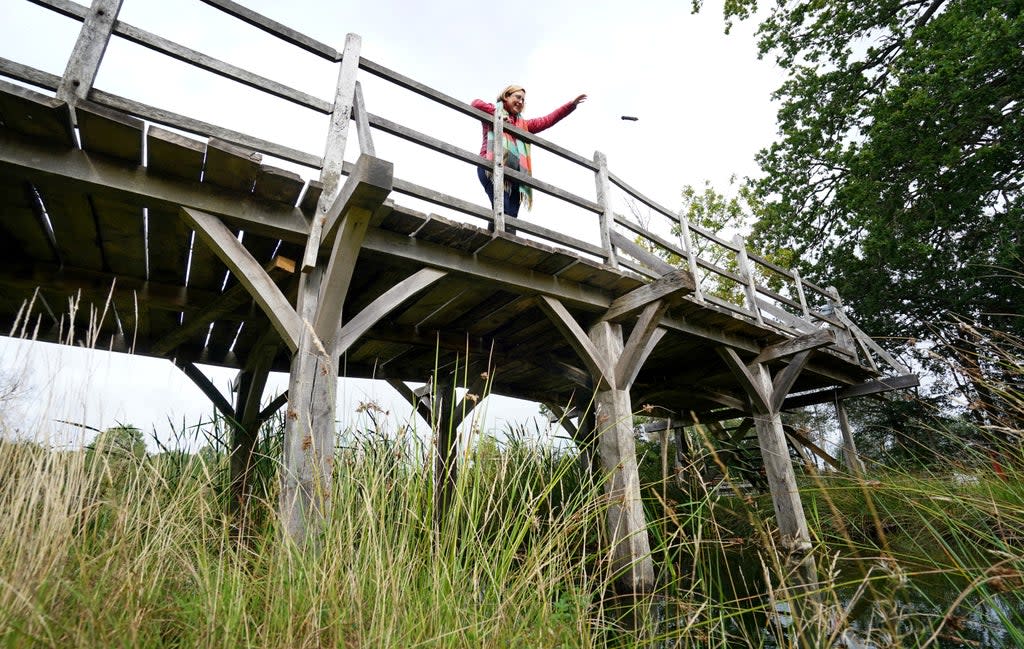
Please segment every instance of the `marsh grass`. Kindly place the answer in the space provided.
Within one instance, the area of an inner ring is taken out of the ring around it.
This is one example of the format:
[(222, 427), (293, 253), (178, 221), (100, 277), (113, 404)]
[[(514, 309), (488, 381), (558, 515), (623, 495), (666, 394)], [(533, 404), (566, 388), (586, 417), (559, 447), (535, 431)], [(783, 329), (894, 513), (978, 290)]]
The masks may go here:
[[(903, 647), (995, 647), (1024, 642), (1024, 487), (1017, 469), (1007, 466), (1002, 477), (975, 473), (952, 480), (947, 475), (890, 471), (876, 479), (807, 472), (801, 480), (821, 578), (811, 594), (792, 589), (786, 562), (775, 545), (771, 500), (736, 489), (732, 494), (705, 490), (702, 483), (647, 483), (645, 493), (659, 582), (658, 591), (645, 598), (616, 596), (607, 561), (602, 486), (583, 473), (573, 453), (528, 441), (528, 436), (482, 437), (463, 457), (450, 516), (434, 527), (432, 477), (423, 460), (429, 448), (364, 430), (338, 451), (333, 512), (314, 553), (280, 544), (272, 515), (243, 540), (225, 516), (226, 457), (208, 448), (197, 454), (167, 452), (138, 458), (108, 451), (58, 451), (27, 442), (0, 442), (0, 635), (5, 646), (490, 647), (801, 647), (792, 614), (813, 595), (817, 611), (808, 623), (826, 646)], [(270, 479), (261, 504), (269, 512), (277, 497)], [(270, 430), (265, 443), (269, 459), (278, 433)]]
[[(435, 526), (431, 447), (414, 430), (384, 430), (378, 421), (344, 434), (335, 460), (333, 510), (312, 551), (282, 544), (274, 515), (283, 421), (271, 419), (258, 441), (253, 515), (243, 533), (228, 516), (228, 421), (217, 419), (184, 429), (156, 455), (133, 456), (102, 447), (63, 451), (32, 442), (0, 440), (0, 640), (3, 646), (84, 647), (714, 647), (1024, 647), (1024, 461), (1018, 443), (1020, 431), (1001, 428), (1000, 472), (992, 471), (989, 449), (968, 450), (931, 470), (876, 463), (864, 477), (820, 472), (806, 466), (800, 481), (820, 579), (808, 589), (795, 585), (792, 561), (778, 544), (771, 499), (727, 480), (724, 489), (709, 489), (697, 476), (697, 462), (721, 462), (707, 436), (693, 441), (702, 454), (671, 479), (663, 479), (658, 450), (648, 453), (642, 488), (657, 572), (657, 590), (644, 596), (617, 595), (608, 557), (603, 487), (570, 450), (537, 443), (535, 431), (510, 430), (499, 440), (477, 433), (463, 454), (450, 512)], [(1011, 382), (1000, 386), (1000, 398), (1023, 411), (1024, 400)]]

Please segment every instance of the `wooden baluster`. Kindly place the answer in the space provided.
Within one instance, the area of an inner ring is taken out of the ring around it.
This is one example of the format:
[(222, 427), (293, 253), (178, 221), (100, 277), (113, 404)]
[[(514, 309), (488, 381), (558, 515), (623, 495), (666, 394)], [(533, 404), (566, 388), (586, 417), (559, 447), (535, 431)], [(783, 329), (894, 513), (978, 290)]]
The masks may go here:
[(756, 297), (757, 292), (755, 276), (746, 251), (744, 238), (740, 235), (734, 236), (734, 242), (738, 248), (737, 253), (737, 257), (739, 274), (746, 279), (745, 290), (747, 303), (749, 308), (759, 324), (764, 323)]
[(599, 217), (601, 240), (601, 244), (605, 253), (606, 263), (613, 268), (619, 268), (616, 253), (611, 240), (611, 228), (614, 221), (614, 217), (610, 200), (610, 183), (606, 155), (597, 150), (594, 155), (594, 161), (598, 167), (595, 176), (597, 201), (601, 206), (603, 210)]
[(810, 318), (810, 313), (803, 288), (802, 279), (798, 269), (794, 268), (793, 273), (796, 289), (803, 316), (806, 318)]
[(504, 148), (504, 122), (501, 116), (501, 107), (500, 102), (495, 107), (493, 122), (493, 144), (492, 183), (493, 191), (492, 212), (494, 223), (494, 233), (505, 232), (504, 193), (505, 188), (503, 154)]
[(679, 215), (680, 237), (681, 244), (687, 257), (687, 262), (694, 281), (694, 290), (693, 294), (696, 300), (701, 303), (705, 301), (702, 290), (696, 253), (690, 233), (690, 228), (688, 220), (681, 212)]

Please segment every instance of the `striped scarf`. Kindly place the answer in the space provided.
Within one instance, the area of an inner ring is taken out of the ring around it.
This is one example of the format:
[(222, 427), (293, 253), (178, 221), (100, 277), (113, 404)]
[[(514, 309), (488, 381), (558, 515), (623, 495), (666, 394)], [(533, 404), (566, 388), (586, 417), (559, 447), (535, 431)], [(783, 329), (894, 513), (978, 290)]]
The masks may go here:
[[(504, 142), (504, 163), (506, 167), (532, 176), (531, 143), (520, 141), (509, 132), (503, 130)], [(521, 196), (521, 200), (528, 210), (532, 207), (532, 188), (520, 183), (516, 183)], [(487, 135), (487, 159), (494, 160), (494, 132), (492, 128)], [(508, 120), (515, 126), (525, 130), (525, 121), (517, 116)], [(495, 108), (500, 114), (501, 118), (504, 119), (509, 116), (503, 105), (499, 103)], [(506, 181), (504, 189), (506, 193), (511, 193), (511, 183)], [(492, 175), (488, 171), (488, 176)]]

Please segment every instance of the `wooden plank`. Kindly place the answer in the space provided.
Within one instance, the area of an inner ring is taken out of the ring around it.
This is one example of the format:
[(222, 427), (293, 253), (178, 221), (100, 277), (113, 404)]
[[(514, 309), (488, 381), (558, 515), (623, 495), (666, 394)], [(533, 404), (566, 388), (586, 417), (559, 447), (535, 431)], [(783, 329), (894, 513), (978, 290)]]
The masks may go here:
[[(147, 212), (149, 263), (149, 273), (152, 280), (160, 282), (175, 283), (184, 286), (186, 282), (186, 274), (192, 237), (192, 230), (176, 213), (165, 209), (151, 209)], [(201, 284), (195, 282), (193, 286)]]
[(85, 18), (74, 47), (69, 57), (61, 85), (56, 92), (60, 99), (73, 103), (88, 97), (111, 36), (114, 23), (117, 19), (123, 0), (94, 0)]
[(0, 114), (5, 128), (39, 140), (65, 147), (72, 147), (76, 145), (69, 107), (65, 102), (10, 83), (0, 80)]
[(126, 116), (110, 109), (82, 100), (76, 106), (76, 114), (82, 149), (90, 153), (97, 153), (127, 162), (133, 165), (141, 165), (143, 161), (143, 140), (144, 123), (140, 120)]
[(431, 214), (428, 220), (415, 233), (415, 238), (427, 241), (465, 252), (472, 253), (476, 252), (490, 242), (492, 238), (490, 233), (480, 228), (471, 225), (456, 222)]
[(61, 79), (60, 77), (8, 59), (0, 57), (0, 75), (26, 83), (30, 85), (52, 91), (56, 90), (60, 83)]
[(579, 260), (579, 256), (575, 254), (556, 250), (548, 253), (548, 256), (542, 261), (532, 267), (538, 272), (550, 275), (557, 276), (574, 264)]
[(193, 133), (234, 143), (239, 146), (264, 153), (285, 160), (311, 168), (319, 168), (323, 161), (320, 157), (289, 147), (196, 119), (99, 90), (94, 89), (89, 97), (94, 102), (119, 111), (131, 114), (149, 121), (169, 126)]
[(818, 404), (881, 393), (889, 391), (912, 388), (918, 386), (920, 382), (918, 375), (908, 374), (869, 381), (855, 385), (816, 391), (811, 393), (796, 395), (787, 399), (783, 404), (782, 409), (787, 410)]
[(372, 135), (367, 115), (361, 84), (356, 81), (354, 95), (353, 116), (357, 124), (357, 134), (361, 153), (372, 156), (376, 156)]
[(672, 272), (676, 268), (664, 260), (643, 248), (629, 239), (617, 232), (613, 230), (611, 237), (613, 244), (627, 254), (662, 275)]
[(244, 193), (251, 193), (257, 175), (259, 174), (262, 155), (255, 151), (249, 150), (216, 138), (211, 138), (207, 145), (203, 177), (203, 183), (210, 183), (231, 190)]
[(66, 191), (56, 183), (43, 182), (36, 185), (42, 200), (43, 207), (48, 214), (54, 235), (59, 257), (65, 264), (89, 270), (101, 270), (106, 265), (102, 255), (96, 218), (90, 197), (81, 193)]
[(416, 231), (425, 224), (429, 217), (423, 214), (404, 209), (391, 211), (376, 227), (401, 235), (409, 235)]
[(253, 191), (254, 197), (295, 206), (304, 187), (304, 182), (300, 176), (294, 172), (276, 168), (268, 165), (261, 165), (254, 184)]
[(103, 197), (93, 197), (92, 202), (95, 214), (98, 239), (106, 267), (116, 274), (146, 278), (146, 244), (143, 225), (143, 214), (141, 208)]
[(201, 177), (206, 147), (203, 142), (151, 125), (147, 133), (147, 171), (152, 174), (180, 178), (198, 182)]
[(299, 337), (304, 326), (293, 308), (263, 268), (254, 260), (228, 228), (215, 217), (197, 210), (181, 207), (182, 214), (203, 240), (233, 272), (235, 276), (246, 288), (265, 313), (280, 335), (283, 341), (293, 352), (297, 350)]
[(694, 291), (693, 281), (688, 271), (684, 269), (674, 269), (653, 282), (642, 286), (614, 300), (602, 319), (612, 321), (619, 321), (646, 307), (651, 303), (658, 300), (669, 300)]

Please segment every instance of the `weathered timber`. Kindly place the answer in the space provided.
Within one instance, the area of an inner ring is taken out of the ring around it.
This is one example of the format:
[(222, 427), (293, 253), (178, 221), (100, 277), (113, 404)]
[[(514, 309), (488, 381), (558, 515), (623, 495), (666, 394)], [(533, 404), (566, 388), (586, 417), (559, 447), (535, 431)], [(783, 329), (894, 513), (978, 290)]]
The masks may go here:
[(90, 9), (86, 15), (77, 40), (69, 58), (60, 86), (57, 90), (57, 96), (71, 103), (88, 97), (110, 39), (114, 24), (120, 11), (123, 0), (94, 0)]

